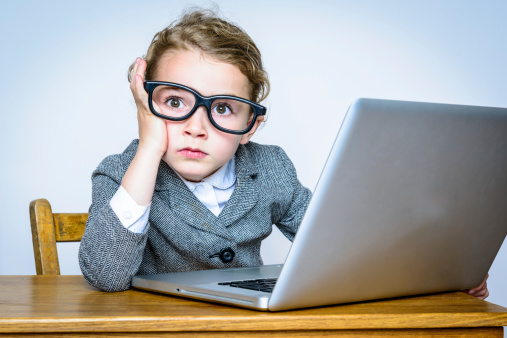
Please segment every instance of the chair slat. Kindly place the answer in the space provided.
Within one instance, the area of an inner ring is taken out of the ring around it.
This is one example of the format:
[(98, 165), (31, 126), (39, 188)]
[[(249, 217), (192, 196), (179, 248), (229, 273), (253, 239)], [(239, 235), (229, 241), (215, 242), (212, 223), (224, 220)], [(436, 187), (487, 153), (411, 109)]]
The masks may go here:
[(53, 217), (56, 229), (56, 242), (79, 242), (84, 234), (85, 227), (88, 217), (88, 213), (54, 213)]

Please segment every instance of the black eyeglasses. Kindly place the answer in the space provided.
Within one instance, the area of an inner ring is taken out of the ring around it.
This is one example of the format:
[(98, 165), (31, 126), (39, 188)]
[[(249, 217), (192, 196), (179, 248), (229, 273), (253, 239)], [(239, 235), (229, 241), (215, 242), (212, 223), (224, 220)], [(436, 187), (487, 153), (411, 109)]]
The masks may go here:
[(157, 116), (172, 121), (182, 121), (188, 118), (196, 111), (199, 106), (204, 106), (207, 108), (208, 116), (214, 127), (221, 131), (228, 133), (241, 135), (246, 133), (251, 130), (257, 118), (266, 114), (266, 108), (254, 102), (238, 97), (226, 95), (221, 95), (204, 97), (194, 90), (190, 88), (176, 83), (152, 81), (146, 81), (143, 86), (148, 93), (148, 101), (151, 112)]

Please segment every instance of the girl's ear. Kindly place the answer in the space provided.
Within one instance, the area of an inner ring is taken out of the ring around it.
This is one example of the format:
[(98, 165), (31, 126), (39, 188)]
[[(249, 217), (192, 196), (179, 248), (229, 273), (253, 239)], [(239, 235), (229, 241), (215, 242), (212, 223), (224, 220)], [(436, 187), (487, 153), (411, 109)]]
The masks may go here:
[(248, 133), (242, 135), (240, 142), (241, 144), (245, 144), (249, 142), (250, 138), (253, 136), (260, 124), (260, 123), (264, 121), (264, 116), (259, 116), (256, 120), (253, 127), (252, 128)]

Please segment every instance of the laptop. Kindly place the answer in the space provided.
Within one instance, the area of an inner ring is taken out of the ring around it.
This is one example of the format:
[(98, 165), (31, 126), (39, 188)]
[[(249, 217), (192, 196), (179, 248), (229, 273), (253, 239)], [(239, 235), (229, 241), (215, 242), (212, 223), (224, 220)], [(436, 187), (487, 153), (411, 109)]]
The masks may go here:
[(140, 289), (260, 310), (277, 311), (466, 289), (478, 286), (486, 275), (507, 234), (507, 108), (498, 108), (372, 99), (358, 99), (349, 107), (317, 184), (312, 198), (284, 264), (242, 268), (197, 271), (139, 276), (133, 277), (132, 286)]

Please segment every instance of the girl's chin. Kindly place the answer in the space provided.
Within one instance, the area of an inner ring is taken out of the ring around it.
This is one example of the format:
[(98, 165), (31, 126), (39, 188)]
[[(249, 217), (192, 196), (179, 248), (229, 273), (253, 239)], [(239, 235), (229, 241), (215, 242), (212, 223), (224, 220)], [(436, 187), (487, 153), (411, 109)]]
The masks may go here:
[(209, 171), (203, 170), (203, 168), (200, 169), (202, 170), (196, 170), (197, 168), (172, 168), (181, 176), (186, 180), (192, 182), (199, 182), (203, 180), (205, 178), (213, 174), (217, 170)]

